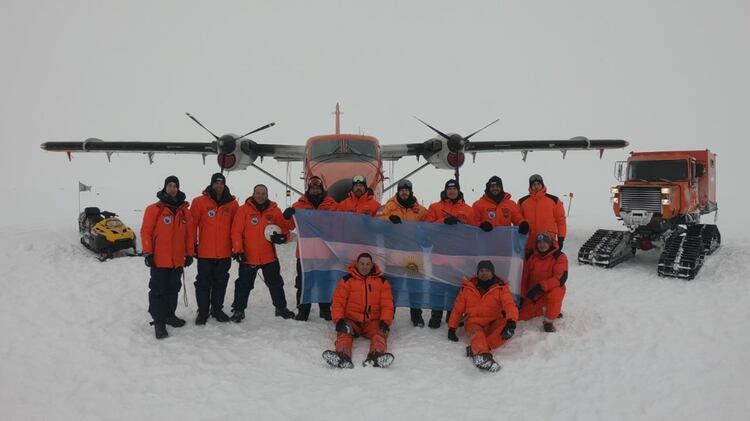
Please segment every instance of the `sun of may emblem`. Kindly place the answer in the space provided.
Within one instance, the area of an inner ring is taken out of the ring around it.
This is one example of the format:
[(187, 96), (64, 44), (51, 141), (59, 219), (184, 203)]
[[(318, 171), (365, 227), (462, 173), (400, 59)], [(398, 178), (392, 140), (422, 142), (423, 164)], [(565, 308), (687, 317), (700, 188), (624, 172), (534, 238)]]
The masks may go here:
[(424, 269), (421, 265), (419, 260), (414, 256), (409, 256), (404, 260), (403, 266), (408, 274), (413, 275), (423, 275)]

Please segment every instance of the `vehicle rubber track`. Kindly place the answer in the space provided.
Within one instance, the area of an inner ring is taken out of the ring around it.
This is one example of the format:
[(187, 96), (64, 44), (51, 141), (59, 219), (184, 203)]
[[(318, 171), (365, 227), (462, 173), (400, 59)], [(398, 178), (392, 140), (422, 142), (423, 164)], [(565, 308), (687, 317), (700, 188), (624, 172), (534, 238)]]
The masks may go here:
[(620, 231), (599, 229), (589, 238), (579, 250), (578, 257), (578, 263), (610, 268), (633, 256), (632, 248), (630, 244), (631, 237), (631, 233), (627, 231)]
[(697, 224), (688, 227), (686, 231), (674, 232), (665, 242), (663, 250), (658, 263), (658, 272), (659, 276), (674, 277), (690, 280), (694, 279), (703, 265), (706, 256), (716, 251), (720, 245), (720, 234), (716, 225)]

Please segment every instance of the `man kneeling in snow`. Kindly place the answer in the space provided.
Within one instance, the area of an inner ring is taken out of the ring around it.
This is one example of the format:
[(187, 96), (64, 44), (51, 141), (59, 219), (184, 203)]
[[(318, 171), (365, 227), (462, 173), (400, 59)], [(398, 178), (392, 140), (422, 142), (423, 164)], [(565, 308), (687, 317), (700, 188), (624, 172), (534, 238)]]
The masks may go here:
[(498, 348), (513, 336), (518, 318), (518, 311), (508, 285), (504, 280), (495, 274), (492, 262), (485, 260), (479, 262), (477, 268), (477, 276), (464, 281), (460, 291), (456, 298), (448, 324), (448, 338), (452, 341), (457, 342), (456, 328), (461, 320), (465, 320), (465, 330), (472, 344), (467, 347), (467, 356), (471, 356), (476, 367), (493, 372), (497, 371), (502, 367), (492, 358), (491, 349)]
[(378, 266), (374, 263), (370, 254), (362, 252), (348, 268), (349, 273), (340, 280), (334, 292), (331, 309), (337, 335), (335, 343), (335, 351), (328, 350), (323, 353), (323, 358), (332, 366), (340, 368), (354, 368), (351, 360), (353, 339), (361, 335), (370, 339), (370, 349), (363, 366), (386, 367), (392, 363), (394, 356), (387, 352), (387, 339), (393, 319), (394, 305), (390, 283), (383, 277)]
[(521, 320), (527, 320), (544, 315), (543, 328), (545, 332), (556, 332), (553, 321), (561, 316), (561, 309), (566, 290), (565, 284), (568, 277), (568, 261), (566, 256), (555, 243), (550, 235), (546, 233), (541, 233), (536, 236), (534, 251), (527, 259), (524, 265), (522, 280), (522, 290), (524, 297), (522, 302), (520, 316)]

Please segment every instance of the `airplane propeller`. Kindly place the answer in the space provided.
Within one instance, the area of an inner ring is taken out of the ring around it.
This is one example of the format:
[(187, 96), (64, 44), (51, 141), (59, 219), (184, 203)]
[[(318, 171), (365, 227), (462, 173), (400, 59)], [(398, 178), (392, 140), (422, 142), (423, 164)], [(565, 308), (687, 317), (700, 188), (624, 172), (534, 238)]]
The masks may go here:
[(454, 168), (454, 174), (456, 181), (459, 181), (459, 167), (463, 164), (464, 158), (463, 152), (469, 144), (470, 138), (492, 125), (496, 123), (500, 120), (499, 118), (491, 122), (483, 127), (464, 137), (459, 134), (453, 133), (449, 135), (442, 132), (414, 115), (415, 120), (416, 119), (431, 129), (446, 140), (447, 147), (451, 153), (448, 156), (448, 161)]

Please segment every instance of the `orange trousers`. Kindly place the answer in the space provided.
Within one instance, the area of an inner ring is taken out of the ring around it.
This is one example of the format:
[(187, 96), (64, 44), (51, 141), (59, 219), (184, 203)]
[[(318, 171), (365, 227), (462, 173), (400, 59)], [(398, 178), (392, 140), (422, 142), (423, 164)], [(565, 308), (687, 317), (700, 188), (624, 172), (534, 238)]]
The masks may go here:
[(519, 319), (525, 321), (543, 315), (547, 321), (552, 321), (557, 319), (560, 314), (565, 293), (565, 289), (561, 287), (556, 287), (544, 293), (534, 302), (525, 297), (523, 299), (519, 315)]
[(476, 355), (483, 353), (488, 353), (492, 349), (502, 346), (506, 341), (501, 337), (501, 333), (506, 323), (506, 319), (498, 319), (488, 325), (484, 326), (474, 323), (470, 320), (466, 321), (465, 330), (470, 340), (472, 352)]
[[(376, 352), (383, 353), (387, 351), (387, 335), (380, 330), (380, 320), (372, 320), (365, 322), (357, 322), (347, 319), (346, 321), (354, 330), (356, 334), (370, 339), (370, 345), (369, 352)], [(337, 337), (335, 343), (335, 348), (337, 352), (342, 352), (351, 358), (353, 341), (355, 336), (341, 332), (337, 332)]]

